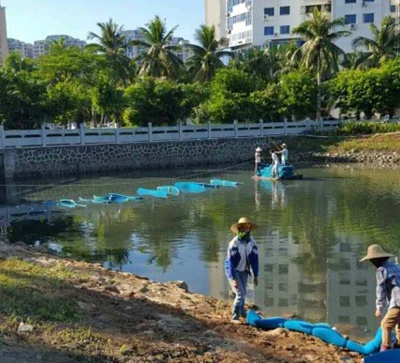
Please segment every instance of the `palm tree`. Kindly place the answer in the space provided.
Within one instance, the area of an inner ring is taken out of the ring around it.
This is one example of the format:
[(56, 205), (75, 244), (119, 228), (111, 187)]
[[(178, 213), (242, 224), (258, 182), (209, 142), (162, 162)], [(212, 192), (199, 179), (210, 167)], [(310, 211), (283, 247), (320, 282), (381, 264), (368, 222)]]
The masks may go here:
[(370, 30), (373, 36), (373, 39), (360, 36), (354, 39), (352, 43), (353, 47), (357, 48), (361, 47), (367, 50), (359, 60), (357, 66), (359, 68), (372, 67), (376, 67), (385, 60), (396, 56), (400, 50), (400, 34), (398, 30), (398, 25), (394, 23), (391, 16), (387, 16), (382, 21), (380, 29), (373, 23), (370, 23)]
[(220, 46), (224, 41), (220, 42), (216, 40), (214, 25), (209, 26), (202, 24), (195, 32), (195, 39), (200, 45), (190, 44), (186, 46), (192, 50), (193, 54), (189, 59), (187, 64), (189, 70), (189, 74), (193, 75), (194, 79), (203, 82), (209, 82), (215, 74), (216, 70), (225, 66), (221, 58), (224, 57), (233, 57), (233, 53), (229, 51), (220, 50)]
[(333, 42), (352, 33), (345, 30), (334, 31), (336, 28), (344, 26), (344, 18), (330, 20), (330, 15), (325, 12), (320, 11), (315, 6), (309, 15), (309, 19), (300, 24), (299, 26), (293, 29), (292, 33), (300, 36), (306, 42), (292, 55), (292, 60), (296, 60), (300, 52), (301, 56), (301, 62), (306, 68), (316, 72), (318, 89), (317, 106), (317, 113), (316, 118), (319, 120), (321, 116), (321, 81), (322, 75), (327, 76), (339, 70), (339, 58), (345, 56), (344, 51)]
[(125, 54), (126, 47), (130, 44), (122, 33), (123, 27), (117, 24), (110, 18), (108, 22), (102, 23), (97, 23), (97, 25), (101, 31), (100, 35), (89, 31), (88, 39), (92, 39), (97, 40), (97, 43), (88, 44), (85, 48), (90, 49), (104, 55), (113, 73), (113, 77), (117, 81), (121, 80), (125, 86), (131, 74), (130, 67), (130, 59)]
[(158, 78), (164, 77), (171, 79), (177, 79), (180, 75), (183, 62), (175, 53), (182, 49), (179, 45), (170, 45), (176, 26), (167, 32), (166, 23), (157, 16), (147, 24), (147, 28), (141, 28), (139, 29), (144, 40), (133, 40), (132, 44), (143, 48), (147, 50), (136, 58), (139, 63), (139, 76), (150, 76)]

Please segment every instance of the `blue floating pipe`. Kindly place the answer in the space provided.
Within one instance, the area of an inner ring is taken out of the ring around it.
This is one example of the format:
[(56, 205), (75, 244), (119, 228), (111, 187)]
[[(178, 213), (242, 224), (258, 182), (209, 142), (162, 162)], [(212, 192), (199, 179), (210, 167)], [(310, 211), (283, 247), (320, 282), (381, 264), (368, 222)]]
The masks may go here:
[(60, 199), (60, 200), (57, 204), (58, 206), (70, 208), (82, 207), (84, 208), (88, 206), (81, 204), (77, 204), (74, 200), (70, 199)]
[(232, 187), (236, 187), (240, 184), (244, 184), (242, 183), (241, 183), (233, 181), (223, 180), (215, 178), (210, 180), (210, 184), (213, 185), (223, 186)]
[(247, 311), (246, 321), (249, 325), (265, 329), (274, 329), (279, 327), (283, 327), (289, 330), (296, 331), (315, 336), (323, 341), (367, 356), (365, 359), (365, 363), (400, 363), (400, 349), (387, 352), (397, 352), (384, 354), (386, 352), (375, 354), (379, 351), (382, 340), (382, 335), (381, 328), (379, 328), (374, 338), (369, 342), (364, 345), (348, 339), (339, 332), (333, 327), (326, 323), (321, 323), (313, 324), (305, 321), (299, 320), (286, 319), (281, 317), (263, 318), (252, 310)]
[(159, 198), (167, 198), (168, 193), (167, 190), (159, 190), (142, 188), (138, 188), (136, 192), (139, 195), (143, 196), (147, 195)]
[(207, 189), (206, 187), (198, 183), (192, 182), (176, 182), (175, 185), (175, 187), (179, 189), (180, 192), (185, 193), (201, 193), (206, 191)]
[(128, 200), (129, 201), (143, 200), (143, 198), (139, 196), (134, 196), (126, 195), (115, 193), (109, 193), (110, 198), (113, 199), (124, 199), (124, 198)]
[(180, 194), (180, 193), (179, 189), (175, 186), (165, 185), (167, 186), (159, 186), (158, 185), (157, 190), (166, 190), (168, 195), (171, 195), (176, 196)]

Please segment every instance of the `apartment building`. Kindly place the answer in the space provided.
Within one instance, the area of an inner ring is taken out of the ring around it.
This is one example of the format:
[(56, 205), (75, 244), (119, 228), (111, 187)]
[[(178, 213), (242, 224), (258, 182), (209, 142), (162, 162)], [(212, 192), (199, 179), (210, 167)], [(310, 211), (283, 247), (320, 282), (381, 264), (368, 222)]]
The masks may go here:
[[(337, 45), (347, 52), (351, 52), (353, 49), (351, 44), (353, 39), (358, 36), (371, 37), (369, 27), (372, 22), (379, 27), (383, 18), (388, 15), (392, 15), (399, 22), (400, 6), (400, 0), (280, 0), (214, 0), (215, 4), (211, 7), (212, 0), (206, 0), (205, 4), (206, 14), (206, 25), (214, 24), (218, 29), (221, 36), (226, 33), (231, 48), (236, 49), (254, 46), (267, 46), (273, 44), (284, 44), (299, 38), (291, 33), (294, 28), (307, 19), (314, 6), (330, 14), (331, 19), (344, 18), (346, 29), (352, 32), (351, 36), (338, 40)], [(221, 20), (224, 10), (226, 15), (225, 21)], [(218, 11), (218, 5), (224, 9)]]
[(19, 53), (20, 53), (22, 58), (33, 58), (33, 45), (29, 43), (26, 43), (16, 39), (10, 38), (8, 38), (8, 44), (9, 52), (11, 52), (15, 51)]
[(86, 42), (76, 38), (66, 35), (51, 35), (46, 37), (46, 39), (42, 40), (35, 41), (33, 45), (33, 58), (37, 58), (49, 52), (49, 48), (51, 44), (64, 38), (65, 45), (69, 47), (69, 46), (73, 46), (77, 47), (82, 48), (87, 44)]
[(227, 10), (226, 1), (210, 0), (205, 0), (205, 18), (206, 16), (205, 23), (208, 25), (214, 25), (216, 30), (216, 38), (219, 39), (227, 37), (227, 32), (226, 21), (227, 23), (226, 10)]
[(357, 237), (342, 236), (338, 236), (340, 241), (332, 250), (332, 255), (337, 257), (329, 259), (328, 263), (331, 267), (328, 271), (327, 277), (328, 305), (328, 321), (336, 326), (349, 326), (358, 327), (363, 331), (375, 332), (379, 325), (379, 321), (372, 314), (375, 309), (375, 271), (369, 263), (360, 263), (359, 260), (364, 248)]
[(7, 33), (6, 18), (6, 14), (5, 7), (2, 7), (0, 3), (0, 65), (2, 65), (4, 60), (7, 56), (9, 51), (8, 50)]
[[(192, 54), (191, 50), (184, 46), (190, 42), (181, 37), (173, 37), (169, 44), (172, 45), (180, 46), (181, 50), (175, 53), (185, 63)], [(143, 40), (139, 28), (134, 30), (128, 30), (122, 31), (122, 34), (125, 38), (127, 43), (133, 40)], [(131, 59), (135, 58), (141, 54), (147, 51), (147, 49), (140, 46), (131, 46), (133, 45), (127, 47), (126, 52), (126, 56)]]

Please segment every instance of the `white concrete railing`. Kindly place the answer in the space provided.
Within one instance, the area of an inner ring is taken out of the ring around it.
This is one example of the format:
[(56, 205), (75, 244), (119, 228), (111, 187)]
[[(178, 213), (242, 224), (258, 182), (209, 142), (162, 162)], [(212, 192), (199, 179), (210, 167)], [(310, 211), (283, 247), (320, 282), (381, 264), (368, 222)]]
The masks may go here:
[(308, 120), (292, 122), (287, 121), (281, 122), (265, 122), (261, 120), (257, 123), (245, 124), (239, 123), (214, 125), (210, 123), (204, 125), (186, 126), (182, 125), (163, 127), (152, 127), (150, 122), (148, 127), (128, 128), (111, 128), (87, 129), (82, 126), (78, 129), (72, 129), (48, 130), (44, 128), (36, 130), (5, 130), (0, 126), (0, 149), (16, 147), (35, 147), (73, 145), (116, 144), (123, 144), (143, 142), (182, 141), (205, 139), (232, 138), (241, 137), (252, 137), (298, 135), (314, 128), (325, 131), (332, 129), (340, 122), (336, 120), (319, 121)]

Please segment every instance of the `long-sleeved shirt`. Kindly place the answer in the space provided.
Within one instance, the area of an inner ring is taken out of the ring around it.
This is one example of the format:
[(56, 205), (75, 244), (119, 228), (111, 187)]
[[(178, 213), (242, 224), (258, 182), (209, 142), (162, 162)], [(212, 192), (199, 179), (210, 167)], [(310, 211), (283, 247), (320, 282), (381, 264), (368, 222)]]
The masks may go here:
[(225, 263), (225, 269), (226, 275), (229, 279), (233, 279), (235, 275), (235, 271), (248, 271), (252, 270), (254, 277), (258, 276), (259, 269), (258, 250), (257, 246), (252, 238), (247, 242), (242, 240), (237, 236), (231, 240), (228, 247), (227, 256)]
[(388, 308), (390, 309), (394, 307), (400, 307), (400, 267), (397, 265), (388, 261), (386, 261), (377, 269), (376, 274), (377, 283), (376, 292), (376, 306), (377, 310), (381, 311), (385, 306), (389, 305)]

